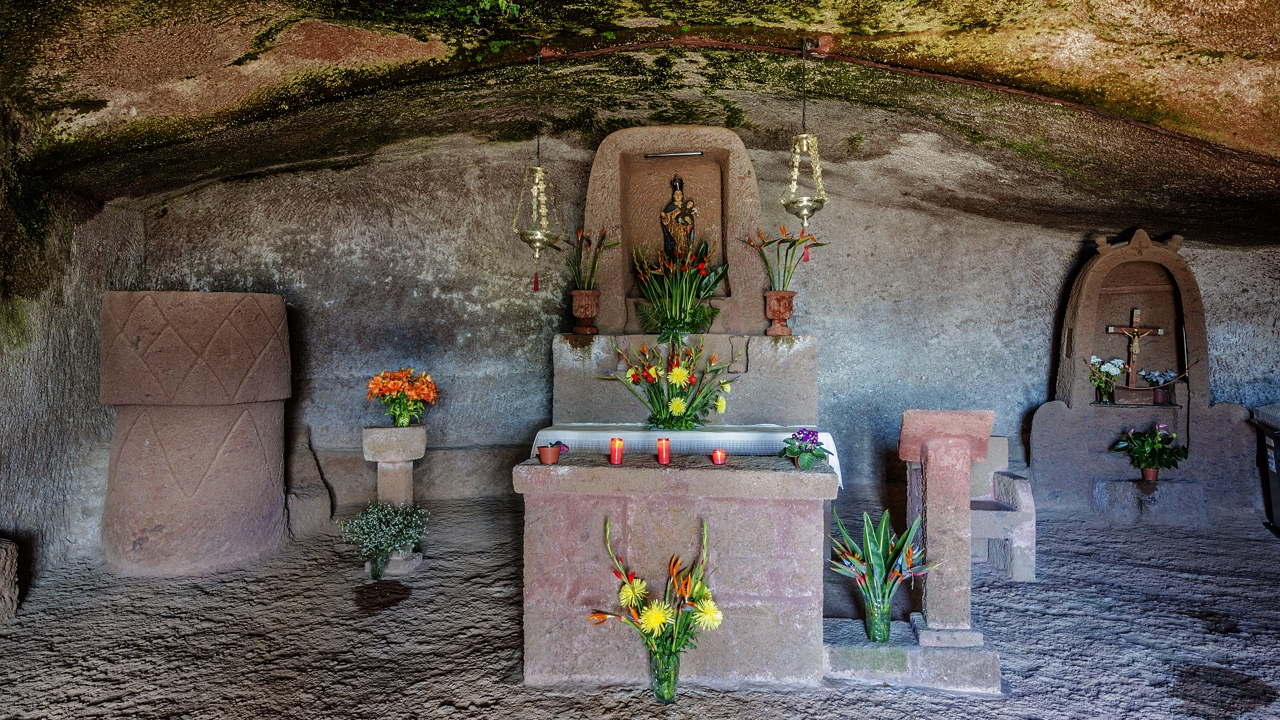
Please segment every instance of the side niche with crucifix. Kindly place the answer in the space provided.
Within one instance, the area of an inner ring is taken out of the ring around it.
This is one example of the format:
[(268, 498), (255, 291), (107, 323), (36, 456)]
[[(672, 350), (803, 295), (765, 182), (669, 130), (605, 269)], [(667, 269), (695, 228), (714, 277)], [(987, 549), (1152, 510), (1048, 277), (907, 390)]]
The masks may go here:
[[(1213, 506), (1215, 495), (1249, 498), (1256, 473), (1252, 432), (1246, 423), (1248, 411), (1231, 402), (1211, 405), (1207, 326), (1201, 293), (1195, 277), (1180, 253), (1182, 238), (1176, 235), (1166, 242), (1155, 242), (1142, 230), (1137, 230), (1127, 244), (1097, 238), (1098, 254), (1087, 262), (1073, 283), (1057, 348), (1055, 399), (1038, 408), (1032, 420), (1030, 462), (1038, 507), (1089, 511), (1093, 507), (1095, 482), (1138, 476), (1125, 455), (1109, 450), (1125, 430), (1167, 425), (1189, 449), (1191, 457), (1176, 470), (1161, 470), (1161, 478), (1202, 482), (1206, 504)], [(1129, 370), (1117, 378), (1113, 404), (1101, 404), (1090, 380), (1090, 357), (1106, 360), (1117, 358), (1129, 364)], [(1172, 373), (1159, 398), (1141, 373)]]

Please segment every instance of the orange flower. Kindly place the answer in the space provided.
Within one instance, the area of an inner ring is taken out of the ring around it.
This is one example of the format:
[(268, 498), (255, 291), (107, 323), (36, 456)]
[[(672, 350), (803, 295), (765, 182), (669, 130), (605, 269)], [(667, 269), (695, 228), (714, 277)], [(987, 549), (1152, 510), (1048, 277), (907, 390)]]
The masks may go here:
[(674, 578), (678, 573), (680, 569), (680, 562), (678, 557), (673, 556), (670, 562), (669, 566), (669, 570), (670, 576)]
[(589, 621), (594, 625), (601, 625), (609, 619), (610, 615), (606, 613), (596, 612), (589, 616)]

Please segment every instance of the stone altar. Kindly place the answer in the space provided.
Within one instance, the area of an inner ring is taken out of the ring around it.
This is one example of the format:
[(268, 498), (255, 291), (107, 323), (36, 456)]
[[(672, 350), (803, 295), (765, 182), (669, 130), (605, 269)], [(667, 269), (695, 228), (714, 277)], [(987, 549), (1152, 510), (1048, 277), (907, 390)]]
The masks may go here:
[(111, 565), (122, 572), (144, 575), (183, 575), (239, 566), (274, 550), (285, 536), (284, 437), (284, 400), (291, 396), (289, 342), (284, 302), (280, 296), (252, 293), (144, 292), (105, 292), (102, 309), (100, 401), (117, 406), (102, 527), (103, 552)]
[(604, 454), (569, 454), (557, 466), (528, 461), (513, 469), (513, 485), (525, 500), (524, 571), (524, 680), (531, 685), (548, 685), (566, 681), (601, 684), (646, 682), (648, 664), (644, 646), (633, 630), (615, 622), (595, 627), (586, 621), (593, 609), (617, 610), (617, 587), (604, 546), (605, 517), (613, 521), (615, 549), (655, 589), (665, 581), (667, 562), (673, 554), (689, 560), (698, 548), (700, 518), (708, 522), (709, 583), (724, 614), (724, 624), (682, 657), (682, 682), (722, 685), (751, 681), (817, 683), (823, 676), (823, 577), (828, 541), (824, 534), (824, 502), (837, 496), (837, 477), (825, 462), (804, 473), (782, 458), (730, 456), (726, 465), (714, 467), (706, 457), (673, 455), (671, 465), (661, 467), (652, 457), (627, 455), (622, 466), (610, 466)]

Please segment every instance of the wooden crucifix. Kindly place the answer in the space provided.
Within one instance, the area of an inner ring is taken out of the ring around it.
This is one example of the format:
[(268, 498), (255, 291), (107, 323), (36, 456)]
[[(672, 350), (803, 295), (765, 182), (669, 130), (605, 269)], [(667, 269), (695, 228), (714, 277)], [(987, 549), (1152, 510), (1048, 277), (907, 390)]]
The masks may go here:
[(1122, 334), (1129, 338), (1128, 351), (1128, 376), (1127, 387), (1132, 388), (1136, 387), (1137, 374), (1138, 370), (1136, 363), (1141, 350), (1139, 339), (1154, 334), (1162, 337), (1165, 333), (1165, 329), (1154, 327), (1143, 327), (1141, 321), (1141, 308), (1133, 308), (1131, 326), (1126, 327), (1114, 326), (1107, 326), (1107, 333), (1114, 334)]

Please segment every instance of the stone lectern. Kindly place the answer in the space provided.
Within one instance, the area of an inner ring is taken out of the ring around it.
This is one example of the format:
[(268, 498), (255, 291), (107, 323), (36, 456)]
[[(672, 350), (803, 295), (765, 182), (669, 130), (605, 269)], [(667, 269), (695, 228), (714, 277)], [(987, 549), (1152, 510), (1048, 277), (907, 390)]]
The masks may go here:
[(139, 575), (184, 575), (240, 565), (275, 550), (285, 535), (283, 428), (284, 400), (291, 395), (289, 343), (284, 302), (280, 296), (254, 293), (106, 292), (102, 304), (101, 401), (116, 407), (102, 534), (104, 555), (117, 570)]

